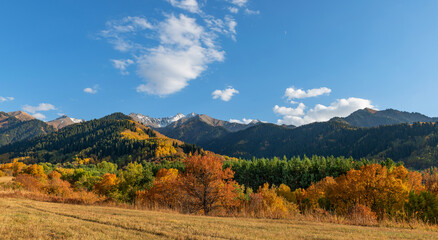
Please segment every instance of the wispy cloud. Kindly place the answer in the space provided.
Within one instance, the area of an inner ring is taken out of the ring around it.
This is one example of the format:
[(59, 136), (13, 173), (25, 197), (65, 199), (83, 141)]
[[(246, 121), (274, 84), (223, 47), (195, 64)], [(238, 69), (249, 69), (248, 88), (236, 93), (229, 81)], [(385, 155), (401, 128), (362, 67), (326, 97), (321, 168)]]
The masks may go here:
[(196, 13), (200, 12), (199, 6), (197, 1), (195, 0), (167, 0), (172, 6), (186, 10), (192, 13)]
[(134, 64), (134, 61), (130, 59), (118, 59), (120, 60), (114, 59), (109, 60), (112, 62), (114, 67), (117, 69), (119, 69), (121, 74), (124, 75), (129, 75), (129, 72), (125, 70), (128, 66)]
[(32, 115), (34, 117), (40, 120), (42, 120), (46, 119), (46, 116), (44, 114), (38, 113), (36, 113)]
[(123, 18), (120, 20), (107, 21), (106, 25), (106, 29), (100, 32), (98, 36), (105, 38), (113, 45), (115, 49), (122, 52), (126, 52), (138, 48), (143, 48), (142, 46), (130, 40), (130, 38), (138, 32), (142, 30), (149, 29), (153, 28), (152, 24), (148, 22), (145, 18), (134, 16), (129, 16)]
[(213, 99), (218, 99), (219, 97), (222, 101), (226, 101), (227, 102), (231, 100), (231, 99), (234, 95), (239, 93), (240, 92), (232, 87), (228, 87), (227, 89), (221, 90), (215, 90), (212, 94)]
[(237, 7), (228, 7), (228, 9), (231, 13), (236, 14), (240, 11), (239, 10)]
[(225, 16), (221, 19), (203, 12), (202, 6), (195, 0), (165, 0), (174, 7), (181, 9), (186, 13), (177, 14), (164, 13), (164, 19), (149, 21), (143, 17), (135, 17), (131, 16), (118, 20), (106, 22), (106, 29), (100, 32), (99, 36), (108, 40), (116, 50), (130, 54), (129, 60), (111, 60), (114, 67), (120, 70), (122, 74), (128, 74), (127, 67), (135, 64), (137, 75), (141, 77), (144, 82), (137, 87), (137, 91), (160, 96), (166, 96), (177, 92), (188, 86), (190, 81), (198, 78), (207, 70), (209, 65), (215, 62), (221, 62), (225, 60), (225, 52), (219, 43), (218, 39), (221, 35), (236, 40), (237, 30), (237, 22), (230, 14), (229, 9), (236, 8), (231, 12), (238, 13), (237, 7), (244, 6), (248, 1), (237, 0), (215, 3), (224, 5)]
[(88, 87), (83, 89), (84, 92), (87, 93), (92, 94), (96, 94), (98, 91), (98, 85), (93, 86), (95, 87)]
[(245, 12), (246, 14), (251, 15), (256, 15), (260, 14), (260, 11), (258, 10), (251, 10), (247, 8), (246, 7)]
[(45, 111), (56, 110), (55, 106), (51, 104), (47, 103), (41, 103), (37, 106), (24, 105), (22, 108), (22, 110), (23, 110), (30, 113), (35, 113), (39, 111)]
[(14, 97), (4, 97), (0, 96), (0, 103), (11, 101), (15, 100), (14, 99)]
[(245, 6), (247, 4), (248, 0), (230, 0), (228, 1), (235, 5), (241, 7)]

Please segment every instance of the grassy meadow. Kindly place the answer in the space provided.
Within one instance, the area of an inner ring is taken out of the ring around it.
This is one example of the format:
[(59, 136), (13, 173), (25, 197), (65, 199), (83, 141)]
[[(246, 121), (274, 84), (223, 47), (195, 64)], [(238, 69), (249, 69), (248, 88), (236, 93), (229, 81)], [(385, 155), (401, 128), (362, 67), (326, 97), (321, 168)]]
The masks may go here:
[(438, 232), (425, 230), (396, 228), (372, 227), (366, 227), (336, 224), (295, 220), (278, 220), (210, 217), (187, 215), (169, 212), (137, 210), (109, 207), (76, 205), (44, 202), (18, 198), (0, 198), (0, 236), (4, 239), (438, 239)]

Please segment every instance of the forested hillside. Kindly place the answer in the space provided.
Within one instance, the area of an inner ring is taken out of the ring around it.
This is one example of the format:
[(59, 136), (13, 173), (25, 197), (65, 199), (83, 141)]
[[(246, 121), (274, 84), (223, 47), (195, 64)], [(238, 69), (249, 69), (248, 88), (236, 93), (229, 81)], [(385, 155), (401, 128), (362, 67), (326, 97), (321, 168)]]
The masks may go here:
[(186, 145), (181, 142), (167, 138), (156, 132), (131, 120), (131, 118), (121, 113), (116, 113), (103, 118), (69, 126), (47, 135), (23, 141), (13, 143), (0, 148), (0, 158), (4, 163), (13, 158), (24, 157), (25, 161), (29, 163), (38, 162), (49, 162), (53, 163), (68, 162), (74, 161), (83, 163), (90, 162), (99, 162), (103, 160), (111, 161), (123, 165), (132, 161), (137, 161), (150, 160), (156, 158), (177, 158), (184, 155), (184, 151), (193, 151), (200, 150), (192, 146)]
[(400, 111), (393, 109), (389, 109), (381, 111), (377, 111), (372, 109), (366, 108), (367, 109), (358, 110), (350, 115), (344, 118), (334, 118), (337, 119), (341, 119), (353, 126), (362, 127), (375, 127), (385, 125), (391, 125), (404, 123), (425, 122), (437, 122), (438, 118), (432, 118), (419, 113), (413, 113)]
[(23, 112), (14, 112), (10, 113), (0, 112), (0, 146), (2, 146), (10, 143), (28, 139), (50, 133), (54, 131), (54, 128), (46, 124), (45, 122), (35, 119), (31, 116)]
[(239, 132), (229, 134), (224, 137), (200, 145), (205, 148), (220, 154), (243, 158), (285, 156), (289, 157), (306, 155), (339, 156), (351, 156), (357, 159), (366, 157), (384, 160), (390, 158), (396, 161), (402, 161), (409, 167), (420, 169), (438, 165), (438, 125), (434, 123), (425, 123), (403, 124), (370, 128), (359, 128), (340, 121), (330, 121), (332, 122), (315, 123), (292, 129), (272, 124), (261, 124)]
[(338, 157), (343, 156), (357, 159), (364, 158), (383, 160), (390, 158), (396, 161), (403, 161), (408, 167), (420, 169), (438, 165), (438, 124), (425, 122), (395, 124), (368, 128), (352, 126), (348, 121), (358, 124), (375, 123), (383, 119), (395, 119), (399, 121), (434, 120), (421, 114), (400, 112), (395, 110), (376, 111), (366, 109), (355, 112), (346, 118), (335, 118), (328, 122), (315, 123), (293, 128), (274, 124), (255, 122), (248, 125), (231, 123), (219, 120), (203, 115), (195, 115), (175, 121), (163, 128), (156, 129), (165, 135), (188, 144), (166, 138), (156, 131), (134, 121), (130, 117), (120, 113), (116, 113), (100, 119), (71, 125), (60, 129), (56, 133), (54, 128), (19, 111), (12, 114), (0, 113), (0, 161), (6, 161), (18, 157), (25, 157), (30, 162), (48, 162), (95, 161), (109, 160), (123, 165), (131, 161), (140, 161), (166, 157), (172, 158), (188, 152), (199, 151), (201, 147), (219, 154), (248, 159), (254, 157), (290, 157), (308, 155), (333, 156)]

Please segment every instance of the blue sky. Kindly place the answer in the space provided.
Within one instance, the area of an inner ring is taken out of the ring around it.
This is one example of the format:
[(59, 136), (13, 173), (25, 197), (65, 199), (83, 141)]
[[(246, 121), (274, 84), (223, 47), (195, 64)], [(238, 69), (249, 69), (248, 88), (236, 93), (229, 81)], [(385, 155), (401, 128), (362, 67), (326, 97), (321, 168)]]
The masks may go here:
[(344, 116), (359, 108), (370, 107), (381, 109), (392, 108), (423, 113), (430, 116), (438, 116), (436, 104), (438, 81), (438, 1), (369, 0), (365, 1), (220, 0), (202, 0), (58, 1), (0, 1), (0, 111), (24, 110), (46, 120), (51, 120), (62, 114), (77, 118), (88, 119), (98, 118), (113, 112), (141, 113), (155, 117), (194, 112), (207, 114), (213, 117), (226, 120), (258, 119), (271, 122), (299, 125), (315, 121), (322, 121), (334, 116)]

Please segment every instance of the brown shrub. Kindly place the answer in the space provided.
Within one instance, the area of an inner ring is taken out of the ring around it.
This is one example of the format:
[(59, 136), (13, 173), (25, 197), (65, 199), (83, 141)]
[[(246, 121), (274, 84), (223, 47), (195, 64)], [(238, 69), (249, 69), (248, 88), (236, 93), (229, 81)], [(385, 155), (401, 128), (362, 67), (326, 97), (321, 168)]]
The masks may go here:
[(53, 195), (61, 197), (69, 197), (72, 195), (73, 191), (70, 186), (70, 183), (66, 181), (61, 180), (60, 177), (61, 176), (58, 172), (54, 171), (49, 175), (49, 180), (46, 186), (43, 187), (43, 189), (46, 194)]
[(346, 217), (347, 223), (355, 225), (370, 226), (376, 225), (378, 224), (377, 220), (377, 216), (376, 213), (372, 212), (370, 208), (364, 205), (358, 204), (357, 204), (351, 209)]
[(43, 186), (43, 185), (37, 178), (32, 176), (28, 174), (20, 174), (16, 176), (15, 181), (16, 182), (20, 184), (27, 190), (33, 192), (40, 192)]

